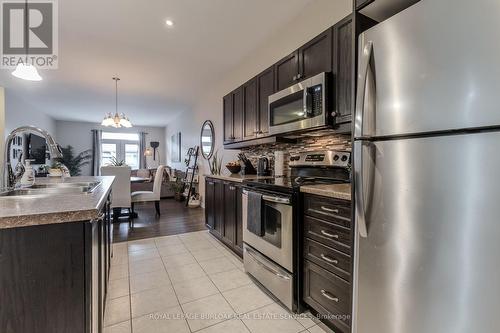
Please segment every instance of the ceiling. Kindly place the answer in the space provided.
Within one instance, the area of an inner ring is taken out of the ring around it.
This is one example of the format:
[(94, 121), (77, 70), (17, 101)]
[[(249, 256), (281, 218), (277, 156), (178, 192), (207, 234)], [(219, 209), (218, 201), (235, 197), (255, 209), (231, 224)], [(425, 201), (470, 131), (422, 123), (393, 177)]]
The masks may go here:
[[(9, 71), (0, 69), (0, 85), (7, 88), (7, 99), (18, 100), (59, 120), (100, 121), (105, 113), (114, 110), (114, 83), (111, 78), (116, 75), (121, 78), (119, 85), (119, 110), (126, 113), (135, 125), (165, 125), (174, 114), (188, 110), (213, 82), (244, 60), (247, 55), (266, 41), (267, 37), (298, 16), (305, 6), (313, 0), (152, 0), (145, 1), (129, 0), (59, 0), (59, 68), (55, 70), (40, 70), (44, 80), (40, 82), (22, 81), (11, 76)], [(171, 29), (164, 24), (167, 18), (175, 22)]]

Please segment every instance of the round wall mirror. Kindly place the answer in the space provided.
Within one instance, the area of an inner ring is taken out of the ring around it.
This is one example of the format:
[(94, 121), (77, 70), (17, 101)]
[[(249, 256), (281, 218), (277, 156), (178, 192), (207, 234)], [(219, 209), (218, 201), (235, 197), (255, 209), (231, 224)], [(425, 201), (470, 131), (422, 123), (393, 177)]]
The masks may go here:
[(209, 120), (207, 120), (202, 124), (200, 143), (202, 155), (205, 159), (210, 159), (213, 153), (215, 141), (215, 136), (213, 123)]

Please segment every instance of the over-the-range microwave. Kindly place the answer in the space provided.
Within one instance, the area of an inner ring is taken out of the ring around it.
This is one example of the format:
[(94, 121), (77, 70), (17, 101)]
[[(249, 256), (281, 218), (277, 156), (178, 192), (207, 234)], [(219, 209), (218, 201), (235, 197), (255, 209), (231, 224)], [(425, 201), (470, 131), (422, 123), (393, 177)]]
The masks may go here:
[(268, 97), (269, 129), (271, 135), (283, 134), (325, 127), (330, 124), (330, 117), (329, 110), (331, 94), (329, 92), (330, 74), (324, 72), (300, 82), (290, 87), (280, 91)]

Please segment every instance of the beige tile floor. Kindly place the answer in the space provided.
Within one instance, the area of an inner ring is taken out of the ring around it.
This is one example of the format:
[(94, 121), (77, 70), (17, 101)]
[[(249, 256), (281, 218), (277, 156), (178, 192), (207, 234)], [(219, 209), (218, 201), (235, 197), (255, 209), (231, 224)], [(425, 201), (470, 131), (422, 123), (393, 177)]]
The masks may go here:
[(206, 231), (114, 244), (114, 255), (112, 262), (105, 320), (105, 333), (157, 333), (165, 332), (236, 333), (297, 333), (301, 332), (318, 333), (329, 331), (324, 325), (306, 315), (294, 317), (256, 284), (252, 280), (245, 272), (241, 260)]

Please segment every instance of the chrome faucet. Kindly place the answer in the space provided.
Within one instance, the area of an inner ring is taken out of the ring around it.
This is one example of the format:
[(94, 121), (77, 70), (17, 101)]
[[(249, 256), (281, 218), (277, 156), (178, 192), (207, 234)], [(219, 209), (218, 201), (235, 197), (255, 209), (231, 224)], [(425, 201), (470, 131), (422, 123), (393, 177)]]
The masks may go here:
[(15, 186), (15, 179), (11, 176), (13, 175), (10, 158), (11, 155), (10, 152), (11, 145), (14, 138), (21, 133), (28, 132), (38, 134), (45, 138), (48, 148), (51, 159), (58, 158), (62, 158), (62, 152), (59, 146), (51, 135), (45, 130), (32, 126), (22, 126), (13, 130), (7, 137), (5, 143), (4, 157), (3, 176), (3, 182), (1, 187), (11, 188)]

